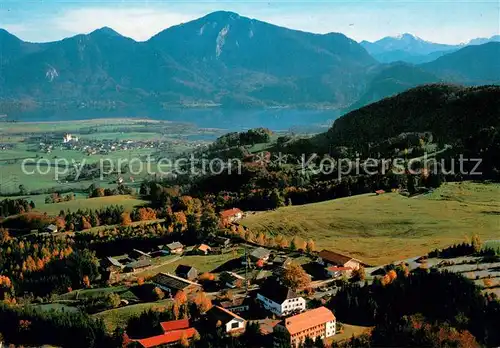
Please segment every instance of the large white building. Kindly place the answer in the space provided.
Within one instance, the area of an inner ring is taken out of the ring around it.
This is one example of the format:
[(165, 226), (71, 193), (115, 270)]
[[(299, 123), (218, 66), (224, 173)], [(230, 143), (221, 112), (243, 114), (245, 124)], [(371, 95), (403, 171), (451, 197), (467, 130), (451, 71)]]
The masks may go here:
[(285, 316), (294, 313), (298, 313), (306, 309), (306, 303), (305, 299), (299, 296), (291, 289), (279, 283), (268, 283), (259, 290), (256, 297), (263, 307), (278, 316)]

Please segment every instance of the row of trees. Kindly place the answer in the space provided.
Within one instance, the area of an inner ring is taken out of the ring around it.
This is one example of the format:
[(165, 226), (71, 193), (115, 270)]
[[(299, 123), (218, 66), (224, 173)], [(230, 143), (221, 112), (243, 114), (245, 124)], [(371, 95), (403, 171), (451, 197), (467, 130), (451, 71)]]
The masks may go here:
[(7, 217), (12, 215), (21, 214), (28, 212), (35, 208), (35, 203), (32, 201), (29, 202), (25, 199), (20, 198), (18, 199), (5, 199), (0, 202), (0, 217)]
[(89, 198), (103, 197), (107, 196), (122, 195), (129, 195), (134, 193), (133, 189), (125, 185), (121, 184), (120, 184), (115, 188), (104, 188), (96, 187), (95, 185), (91, 185), (88, 190), (89, 192)]
[(226, 231), (226, 235), (233, 238), (236, 238), (263, 246), (271, 248), (287, 249), (293, 251), (304, 251), (311, 254), (315, 249), (315, 243), (313, 239), (308, 239), (307, 241), (298, 236), (294, 236), (293, 238), (288, 238), (284, 235), (280, 234), (272, 235), (262, 232), (255, 233), (249, 229), (241, 225), (236, 225), (232, 224)]

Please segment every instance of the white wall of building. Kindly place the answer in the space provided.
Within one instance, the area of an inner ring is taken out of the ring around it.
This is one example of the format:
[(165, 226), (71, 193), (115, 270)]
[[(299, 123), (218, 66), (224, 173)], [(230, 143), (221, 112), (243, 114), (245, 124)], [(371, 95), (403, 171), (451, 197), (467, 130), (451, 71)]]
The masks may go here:
[[(245, 325), (245, 321), (243, 320), (238, 319), (234, 319), (226, 323), (226, 333), (229, 333), (235, 330), (239, 330), (244, 329)], [(234, 323), (234, 328), (233, 326)]]
[(326, 323), (326, 338), (330, 337), (334, 335), (335, 335), (336, 331), (336, 321), (330, 321)]
[(305, 310), (306, 306), (306, 302), (304, 298), (300, 297), (285, 300), (282, 304), (277, 303), (265, 297), (260, 294), (257, 294), (257, 300), (263, 304), (264, 308), (279, 316), (282, 316), (292, 312)]

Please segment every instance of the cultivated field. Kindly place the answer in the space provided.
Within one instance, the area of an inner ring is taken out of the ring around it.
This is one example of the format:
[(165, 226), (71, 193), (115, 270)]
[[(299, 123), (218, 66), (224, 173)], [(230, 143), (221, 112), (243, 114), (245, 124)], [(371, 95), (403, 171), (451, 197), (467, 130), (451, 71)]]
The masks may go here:
[(500, 184), (479, 184), (467, 182), (445, 184), (431, 194), (408, 199), (396, 193), (390, 193), (379, 196), (368, 194), (301, 206), (284, 207), (274, 211), (252, 214), (243, 220), (242, 224), (256, 231), (263, 231), (274, 234), (280, 233), (290, 236), (298, 235), (303, 238), (313, 238), (318, 249), (326, 248), (351, 255), (371, 264), (382, 264), (428, 253), (432, 249), (462, 242), (475, 232), (484, 240), (500, 239)]

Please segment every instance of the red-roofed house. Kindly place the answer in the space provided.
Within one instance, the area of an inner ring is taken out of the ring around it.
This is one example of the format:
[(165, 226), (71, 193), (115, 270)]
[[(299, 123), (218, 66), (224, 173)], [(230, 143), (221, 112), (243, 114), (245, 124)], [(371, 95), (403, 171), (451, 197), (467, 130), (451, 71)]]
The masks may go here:
[(164, 333), (160, 335), (150, 337), (142, 339), (135, 340), (141, 347), (146, 348), (152, 348), (162, 346), (171, 346), (176, 345), (184, 338), (188, 340), (193, 338), (197, 333), (196, 329), (189, 327), (189, 319), (184, 319), (182, 320), (169, 321), (160, 323), (161, 326)]
[(333, 278), (339, 277), (344, 275), (349, 276), (352, 274), (353, 268), (349, 267), (333, 266), (331, 266), (326, 268), (328, 275)]
[(345, 274), (349, 277), (354, 269), (355, 270), (359, 269), (362, 265), (361, 261), (351, 257), (336, 253), (332, 251), (326, 250), (322, 250), (318, 255), (317, 262), (325, 267), (325, 271), (331, 276), (334, 277), (338, 275)]
[(183, 319), (181, 320), (174, 320), (165, 322), (161, 322), (160, 324), (164, 332), (168, 332), (168, 331), (184, 329), (189, 328), (189, 319)]
[(237, 208), (233, 208), (231, 209), (225, 210), (220, 213), (221, 218), (223, 222), (223, 223), (227, 224), (232, 223), (239, 220), (243, 217), (243, 211)]

